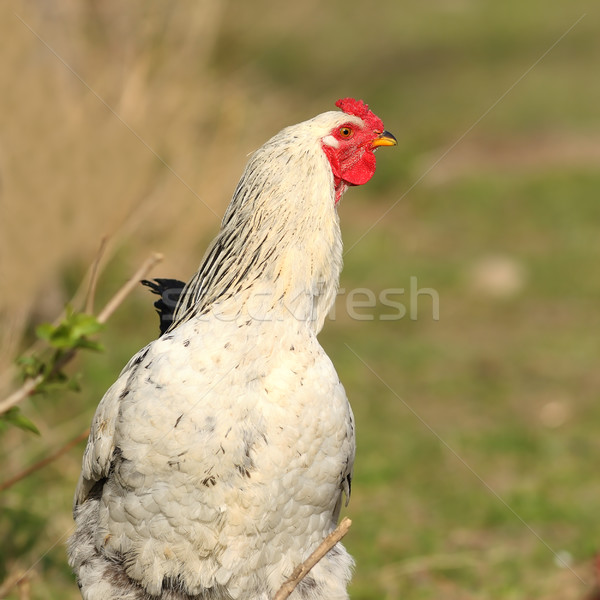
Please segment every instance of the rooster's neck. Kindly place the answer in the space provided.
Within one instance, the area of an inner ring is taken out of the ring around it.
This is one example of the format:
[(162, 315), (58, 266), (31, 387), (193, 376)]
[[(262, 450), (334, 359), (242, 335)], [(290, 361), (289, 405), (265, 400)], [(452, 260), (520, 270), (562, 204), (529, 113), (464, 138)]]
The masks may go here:
[(224, 217), (221, 230), (208, 250), (197, 274), (187, 286), (175, 316), (175, 326), (181, 321), (210, 312), (227, 319), (250, 318), (259, 322), (295, 320), (306, 323), (315, 333), (319, 332), (336, 296), (342, 262), (342, 246), (333, 177), (328, 161), (319, 145), (282, 140), (276, 137), (253, 156), (242, 177)]

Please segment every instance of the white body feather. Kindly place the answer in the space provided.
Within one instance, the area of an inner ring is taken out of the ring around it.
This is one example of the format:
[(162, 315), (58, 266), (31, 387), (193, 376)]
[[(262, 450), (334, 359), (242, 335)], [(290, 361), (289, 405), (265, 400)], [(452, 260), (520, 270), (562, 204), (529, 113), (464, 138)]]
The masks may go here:
[[(137, 599), (269, 600), (292, 571), (336, 525), (344, 490), (348, 494), (354, 454), (354, 420), (341, 382), (316, 337), (334, 300), (340, 272), (342, 250), (331, 169), (320, 142), (335, 125), (357, 118), (333, 111), (282, 131), (255, 153), (243, 175), (218, 234), (179, 307), (171, 330), (135, 355), (99, 404), (89, 439), (75, 501), (76, 530), (68, 552), (86, 600)], [(345, 600), (352, 560), (339, 543), (294, 592), (292, 598)]]

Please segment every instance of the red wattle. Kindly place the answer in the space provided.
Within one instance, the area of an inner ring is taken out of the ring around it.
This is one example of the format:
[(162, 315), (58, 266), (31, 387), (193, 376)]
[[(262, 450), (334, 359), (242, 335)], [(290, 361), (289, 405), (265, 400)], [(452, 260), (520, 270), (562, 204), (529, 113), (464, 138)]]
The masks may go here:
[(376, 159), (374, 153), (371, 151), (365, 151), (358, 161), (345, 169), (342, 166), (341, 179), (348, 183), (348, 184), (356, 186), (365, 184), (373, 177), (376, 167)]
[(323, 143), (322, 147), (329, 161), (334, 179), (334, 184), (336, 192), (336, 204), (345, 190), (349, 186), (355, 186), (365, 184), (371, 179), (375, 172), (376, 166), (376, 161), (374, 153), (370, 150), (366, 150), (360, 155), (356, 155), (357, 159), (353, 163), (348, 161), (340, 161), (338, 150)]

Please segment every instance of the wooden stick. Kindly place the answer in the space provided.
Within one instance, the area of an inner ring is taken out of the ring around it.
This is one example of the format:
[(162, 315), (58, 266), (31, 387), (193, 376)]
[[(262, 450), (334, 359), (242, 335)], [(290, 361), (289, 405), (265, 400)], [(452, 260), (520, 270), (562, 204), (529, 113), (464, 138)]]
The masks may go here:
[(329, 534), (311, 555), (301, 564), (295, 569), (289, 579), (286, 580), (272, 600), (286, 600), (299, 583), (309, 572), (346, 534), (351, 526), (352, 522), (349, 518), (344, 518), (333, 532)]

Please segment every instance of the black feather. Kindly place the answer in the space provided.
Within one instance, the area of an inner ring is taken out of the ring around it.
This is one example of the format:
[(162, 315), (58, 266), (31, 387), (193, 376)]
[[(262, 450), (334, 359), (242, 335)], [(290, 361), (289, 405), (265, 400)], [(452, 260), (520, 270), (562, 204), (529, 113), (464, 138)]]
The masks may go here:
[(142, 280), (141, 283), (149, 288), (151, 292), (161, 297), (160, 299), (153, 303), (159, 316), (159, 321), (160, 335), (164, 334), (171, 324), (172, 324), (175, 310), (183, 290), (185, 283), (176, 279), (160, 278), (152, 280)]

